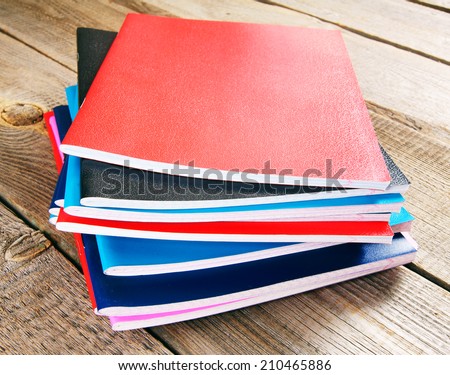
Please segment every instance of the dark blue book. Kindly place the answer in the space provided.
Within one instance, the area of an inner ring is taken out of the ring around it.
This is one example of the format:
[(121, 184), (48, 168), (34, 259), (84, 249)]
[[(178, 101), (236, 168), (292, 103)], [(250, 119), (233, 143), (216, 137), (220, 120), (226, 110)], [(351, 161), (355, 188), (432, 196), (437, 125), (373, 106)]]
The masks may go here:
[[(396, 234), (391, 245), (381, 244), (344, 244), (250, 262), (201, 270), (153, 275), (121, 277), (104, 275), (102, 268), (95, 236), (83, 235), (84, 249), (98, 313), (111, 316), (155, 314), (171, 314), (188, 309), (220, 305), (220, 312), (251, 305), (279, 298), (368, 274), (411, 262), (414, 258), (416, 251), (416, 245), (408, 235)], [(206, 309), (200, 316), (209, 315), (212, 310)], [(157, 320), (157, 324), (164, 324), (170, 321)]]
[[(65, 190), (67, 177), (67, 172), (68, 164), (66, 159), (61, 169), (50, 205), (49, 209), (49, 213), (54, 216), (58, 214), (60, 207), (63, 207), (64, 201)], [(53, 109), (54, 114), (60, 138), (60, 141), (62, 141), (70, 126), (72, 122), (71, 115), (70, 116), (69, 106), (65, 105), (61, 105), (54, 108)], [(50, 222), (54, 221), (53, 218)]]
[(60, 207), (62, 207), (64, 203), (64, 199), (66, 187), (68, 164), (67, 157), (64, 162), (58, 178), (52, 198), (49, 209), (49, 213), (53, 215), (57, 215), (59, 211)]
[(53, 109), (54, 114), (57, 125), (59, 135), (60, 139), (60, 142), (62, 142), (64, 138), (72, 123), (72, 119), (70, 113), (69, 106), (67, 105), (61, 105), (54, 108)]

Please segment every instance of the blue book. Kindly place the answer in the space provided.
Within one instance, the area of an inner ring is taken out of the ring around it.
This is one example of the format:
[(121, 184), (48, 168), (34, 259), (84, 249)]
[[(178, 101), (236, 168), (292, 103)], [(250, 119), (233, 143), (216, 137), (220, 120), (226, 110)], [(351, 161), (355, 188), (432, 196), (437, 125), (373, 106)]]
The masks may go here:
[[(269, 258), (304, 251), (309, 251), (320, 248), (333, 246), (333, 243), (309, 242), (296, 243), (240, 242), (221, 242), (162, 240), (97, 235), (96, 237), (103, 273), (116, 276), (132, 276), (189, 271), (207, 268), (217, 267)], [(399, 225), (414, 219), (403, 207), (401, 212), (391, 214), (390, 225)]]
[(221, 242), (165, 240), (104, 236), (97, 235), (96, 238), (102, 265), (103, 272), (108, 275), (121, 276), (128, 276), (145, 275), (188, 271), (234, 264), (246, 262), (329, 246), (334, 244), (313, 242), (305, 243), (296, 243), (240, 242)]
[[(165, 313), (173, 313), (196, 307), (200, 308), (205, 306), (220, 305), (220, 312), (251, 305), (279, 298), (368, 274), (411, 262), (414, 258), (416, 251), (416, 243), (406, 235), (396, 234), (391, 245), (383, 244), (344, 244), (238, 264), (192, 271), (140, 276), (120, 277), (104, 275), (95, 236), (83, 235), (84, 250), (98, 313), (111, 316)], [(211, 311), (219, 311), (208, 309), (200, 315), (210, 315)], [(157, 324), (164, 324), (171, 321), (158, 320)]]
[[(49, 218), (51, 223), (56, 223), (56, 217), (59, 212), (60, 207), (63, 207), (64, 203), (65, 188), (66, 184), (67, 174), (67, 168), (68, 164), (67, 161), (63, 161), (63, 165), (61, 169), (50, 205), (49, 212), (53, 217)], [(60, 141), (64, 140), (65, 135), (70, 127), (72, 120), (69, 108), (69, 106), (65, 105), (60, 105), (53, 109), (54, 114), (57, 125), (58, 131), (60, 137)], [(71, 94), (73, 96), (72, 90), (74, 89), (68, 89), (66, 92), (69, 100)], [(73, 101), (72, 97), (70, 100)]]
[(67, 102), (68, 102), (69, 110), (72, 121), (73, 121), (77, 113), (79, 108), (78, 103), (78, 87), (77, 85), (73, 85), (71, 86), (70, 86), (65, 89)]
[(389, 223), (391, 227), (397, 225), (402, 224), (413, 221), (414, 220), (414, 216), (409, 213), (403, 206), (400, 211), (400, 212), (392, 212), (389, 221)]

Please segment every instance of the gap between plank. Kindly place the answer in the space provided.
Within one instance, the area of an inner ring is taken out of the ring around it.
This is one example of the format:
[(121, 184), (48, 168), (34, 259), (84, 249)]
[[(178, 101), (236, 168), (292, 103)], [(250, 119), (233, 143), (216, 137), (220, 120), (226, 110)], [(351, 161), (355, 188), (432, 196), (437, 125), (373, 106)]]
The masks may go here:
[(426, 279), (436, 285), (440, 287), (449, 292), (450, 292), (450, 283), (446, 282), (446, 281), (439, 278), (427, 271), (418, 265), (413, 263), (412, 263), (404, 265), (406, 268), (415, 273)]
[(76, 70), (75, 70), (61, 62), (55, 59), (49, 55), (33, 46), (34, 45), (29, 44), (2, 28), (0, 28), (0, 32), (13, 39), (44, 56), (49, 59), (55, 62), (71, 71), (77, 74)]
[(419, 0), (406, 0), (409, 2), (423, 6), (441, 11), (443, 12), (450, 13), (450, 9), (436, 4), (427, 3)]
[(369, 39), (393, 46), (393, 47), (404, 50), (408, 52), (413, 53), (432, 60), (442, 63), (446, 65), (450, 65), (450, 61), (445, 60), (418, 50), (398, 44), (389, 40), (372, 35), (360, 30), (355, 29), (339, 23), (338, 22), (334, 22), (307, 12), (301, 11), (283, 4), (279, 4), (275, 1), (267, 0), (254, 0), (257, 2), (286, 9), (292, 11), (312, 17), (326, 23), (334, 25), (339, 27), (345, 30)]
[(184, 353), (182, 353), (176, 349), (163, 338), (160, 335), (153, 331), (154, 330), (150, 327), (146, 328), (144, 328), (144, 332), (145, 331), (152, 336), (161, 343), (161, 344), (175, 355), (181, 355)]

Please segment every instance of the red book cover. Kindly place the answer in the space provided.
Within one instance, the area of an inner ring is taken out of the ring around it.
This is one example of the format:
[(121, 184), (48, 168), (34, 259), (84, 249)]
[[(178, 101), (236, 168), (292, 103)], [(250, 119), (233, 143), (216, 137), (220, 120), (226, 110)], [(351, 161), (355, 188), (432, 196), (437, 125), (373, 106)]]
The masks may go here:
[[(345, 187), (384, 189), (389, 185), (390, 177), (378, 145), (376, 136), (341, 34), (337, 31), (286, 26), (178, 19), (146, 15), (130, 14), (126, 18), (101, 67), (74, 122), (64, 140), (62, 149), (65, 153), (106, 162), (166, 173), (189, 175), (203, 178), (291, 184), (327, 185), (338, 182)], [(195, 166), (195, 170), (186, 171), (182, 166)]]
[(78, 233), (74, 233), (74, 237), (76, 244), (81, 265), (83, 273), (86, 283), (89, 295), (93, 309), (97, 307), (93, 288), (90, 276), (89, 270), (85, 253), (84, 244), (83, 245), (82, 235)]
[(337, 221), (329, 222), (324, 221), (320, 222), (219, 222), (173, 223), (143, 222), (133, 222), (87, 218), (70, 215), (61, 209), (56, 225), (58, 229), (81, 233), (150, 238), (186, 240), (233, 241), (302, 242), (306, 241), (319, 242), (373, 242), (390, 243), (393, 235), (391, 228), (387, 222), (373, 221), (341, 222)]

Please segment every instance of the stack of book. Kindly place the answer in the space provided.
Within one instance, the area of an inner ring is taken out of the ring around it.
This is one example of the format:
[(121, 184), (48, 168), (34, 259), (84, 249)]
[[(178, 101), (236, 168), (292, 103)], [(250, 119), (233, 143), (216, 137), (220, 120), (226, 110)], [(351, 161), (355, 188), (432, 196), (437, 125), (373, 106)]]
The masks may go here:
[(77, 34), (78, 62), (78, 84), (66, 89), (68, 106), (59, 106), (44, 115), (60, 173), (50, 210), (50, 220), (59, 230), (74, 232), (84, 273), (95, 312), (109, 317), (113, 329), (121, 330), (159, 325), (207, 316), (284, 297), (412, 262), (418, 247), (409, 234), (412, 217), (402, 206), (409, 181), (379, 144), (340, 32), (334, 31), (270, 25), (176, 19), (130, 13), (118, 33), (79, 27)]

